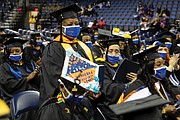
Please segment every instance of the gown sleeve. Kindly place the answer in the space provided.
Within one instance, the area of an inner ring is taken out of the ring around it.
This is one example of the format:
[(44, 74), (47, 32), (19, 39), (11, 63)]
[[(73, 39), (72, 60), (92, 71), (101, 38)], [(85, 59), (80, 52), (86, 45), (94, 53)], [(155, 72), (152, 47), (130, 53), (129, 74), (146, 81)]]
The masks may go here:
[(41, 95), (40, 96), (40, 101), (42, 102), (51, 97), (55, 94), (55, 92), (58, 87), (58, 80), (60, 77), (60, 76), (62, 69), (64, 61), (65, 54), (65, 50), (56, 42), (49, 44), (44, 50), (42, 57), (42, 66), (41, 64), (42, 70), (42, 78), (40, 88)]

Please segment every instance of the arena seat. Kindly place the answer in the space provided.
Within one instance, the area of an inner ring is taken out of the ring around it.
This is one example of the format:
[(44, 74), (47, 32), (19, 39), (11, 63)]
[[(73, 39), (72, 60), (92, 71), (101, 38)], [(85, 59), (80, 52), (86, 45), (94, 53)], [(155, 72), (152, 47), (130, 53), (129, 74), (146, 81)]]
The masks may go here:
[(20, 114), (21, 116), (21, 114), (31, 110), (34, 110), (38, 109), (39, 105), (39, 92), (37, 91), (25, 91), (20, 93), (19, 93), (14, 96), (13, 97), (10, 102), (11, 118), (14, 119), (19, 117)]

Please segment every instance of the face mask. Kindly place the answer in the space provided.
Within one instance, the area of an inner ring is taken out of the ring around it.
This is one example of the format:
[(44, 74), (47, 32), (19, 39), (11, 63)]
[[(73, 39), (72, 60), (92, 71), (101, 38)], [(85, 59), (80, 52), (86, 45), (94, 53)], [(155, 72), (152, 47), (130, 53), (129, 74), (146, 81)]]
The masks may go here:
[(80, 26), (78, 25), (74, 26), (62, 26), (64, 29), (64, 33), (68, 36), (75, 38), (79, 35), (80, 31)]
[(177, 31), (175, 30), (170, 30), (171, 33), (177, 34)]
[(155, 73), (155, 77), (160, 80), (164, 79), (166, 76), (166, 66), (163, 67), (154, 69)]
[(36, 45), (39, 46), (43, 45), (42, 44), (42, 41), (36, 41)]
[(113, 65), (117, 63), (118, 63), (119, 59), (119, 56), (115, 56), (107, 55), (108, 62), (112, 64)]
[(138, 39), (134, 39), (133, 42), (133, 43), (137, 45), (138, 43)]
[(9, 55), (9, 59), (15, 62), (19, 62), (22, 58), (22, 53), (18, 55)]
[(152, 44), (155, 46), (156, 44), (157, 46), (160, 45), (158, 46), (162, 45), (162, 43), (158, 41), (156, 41)]
[(95, 35), (94, 38), (94, 40), (98, 40), (98, 35)]
[(166, 46), (169, 50), (171, 48), (172, 44), (173, 43), (165, 43)]
[[(64, 99), (69, 100), (67, 101), (73, 102), (73, 94), (70, 93), (64, 85), (64, 87), (65, 89), (68, 94), (68, 96), (66, 98), (65, 95), (62, 93), (64, 97)], [(76, 104), (80, 103), (83, 99), (85, 95), (85, 93), (83, 96), (79, 96), (75, 95), (74, 103)]]
[[(77, 104), (81, 102), (83, 100), (84, 96), (77, 96), (75, 95), (74, 103)], [(70, 93), (66, 99), (67, 100), (71, 102), (73, 102), (73, 94)]]
[(158, 55), (159, 53), (163, 59), (165, 59), (167, 55), (167, 52), (163, 51), (158, 51)]
[(92, 42), (90, 41), (88, 41), (84, 43), (90, 48), (91, 50), (92, 48)]

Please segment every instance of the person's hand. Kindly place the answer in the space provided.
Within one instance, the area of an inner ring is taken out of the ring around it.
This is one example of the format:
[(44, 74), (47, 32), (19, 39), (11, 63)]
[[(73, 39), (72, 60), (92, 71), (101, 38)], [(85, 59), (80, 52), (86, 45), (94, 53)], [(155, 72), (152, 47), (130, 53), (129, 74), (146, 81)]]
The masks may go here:
[(174, 55), (170, 58), (169, 65), (167, 69), (168, 71), (172, 72), (173, 68), (177, 65), (179, 58), (179, 56), (180, 55), (176, 54)]
[(163, 108), (165, 109), (166, 113), (171, 114), (171, 113), (175, 113), (176, 109), (174, 105), (171, 105), (167, 104), (166, 107)]
[(101, 95), (102, 93), (99, 91), (97, 94), (91, 91), (87, 91), (86, 94), (86, 95), (89, 99), (94, 100), (98, 99)]
[(41, 64), (41, 59), (40, 59), (36, 61), (36, 64), (39, 65)]
[(60, 83), (59, 88), (59, 90), (63, 93), (64, 97), (68, 97), (69, 93), (68, 93), (66, 88), (65, 88), (64, 84)]
[(127, 73), (126, 78), (132, 82), (134, 82), (137, 78), (137, 73), (129, 72), (131, 73)]
[(28, 81), (34, 78), (36, 74), (38, 74), (40, 70), (40, 67), (39, 66), (37, 67), (36, 68), (33, 72), (31, 72), (27, 78), (27, 82)]

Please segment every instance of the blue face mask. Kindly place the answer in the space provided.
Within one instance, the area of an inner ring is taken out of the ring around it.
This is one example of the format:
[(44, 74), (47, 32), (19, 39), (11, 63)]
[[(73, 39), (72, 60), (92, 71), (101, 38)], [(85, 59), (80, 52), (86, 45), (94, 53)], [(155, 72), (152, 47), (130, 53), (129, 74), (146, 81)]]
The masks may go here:
[(119, 56), (115, 56), (107, 55), (108, 62), (112, 64), (113, 65), (117, 63), (118, 63), (119, 59)]
[(68, 36), (75, 38), (79, 35), (80, 31), (80, 26), (78, 25), (74, 26), (62, 26), (64, 29), (64, 33)]
[(133, 43), (137, 45), (139, 41), (138, 39), (133, 39), (133, 41), (132, 39)]
[[(77, 104), (81, 102), (83, 100), (84, 96), (77, 96), (75, 95), (74, 103)], [(73, 102), (73, 94), (69, 94), (68, 98), (65, 99), (71, 102)]]
[(165, 59), (167, 55), (167, 52), (163, 51), (158, 51), (158, 55), (159, 53), (163, 59)]
[[(64, 85), (64, 87), (65, 89), (68, 94), (68, 96), (66, 98), (63, 93), (62, 93), (64, 97), (64, 99), (69, 100), (67, 101), (73, 102), (73, 94), (70, 93)], [(83, 99), (85, 95), (85, 94), (81, 96), (79, 96), (75, 95), (74, 103), (76, 104), (80, 103)]]
[(41, 46), (43, 42), (41, 41), (36, 41), (36, 45), (39, 46)]
[(90, 41), (88, 41), (84, 43), (90, 48), (91, 50), (92, 48), (92, 42)]
[(169, 31), (175, 34), (177, 34), (177, 30), (171, 30)]
[(169, 50), (171, 48), (172, 44), (173, 43), (165, 43), (166, 46)]
[(19, 62), (22, 58), (22, 53), (18, 55), (9, 55), (9, 59), (15, 62)]
[(94, 40), (98, 40), (98, 35), (95, 35), (94, 38)]
[(160, 80), (164, 79), (166, 76), (166, 66), (163, 67), (154, 69), (155, 73), (155, 77)]

